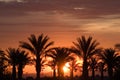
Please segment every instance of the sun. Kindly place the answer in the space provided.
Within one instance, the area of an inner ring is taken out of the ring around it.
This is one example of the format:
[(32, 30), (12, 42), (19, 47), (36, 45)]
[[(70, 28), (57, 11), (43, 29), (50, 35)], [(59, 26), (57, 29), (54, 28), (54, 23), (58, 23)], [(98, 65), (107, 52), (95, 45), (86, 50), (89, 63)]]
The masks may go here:
[(68, 72), (68, 68), (65, 66), (64, 65), (63, 70), (64, 72)]
[(69, 63), (66, 63), (64, 67), (63, 68), (64, 73), (65, 72), (69, 72)]

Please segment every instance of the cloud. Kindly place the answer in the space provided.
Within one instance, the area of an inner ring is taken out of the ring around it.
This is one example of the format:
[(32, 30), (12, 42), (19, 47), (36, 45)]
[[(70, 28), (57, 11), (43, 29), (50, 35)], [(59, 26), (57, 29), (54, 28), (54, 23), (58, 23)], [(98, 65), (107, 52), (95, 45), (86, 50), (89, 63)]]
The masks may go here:
[(15, 1), (9, 2), (5, 3), (7, 2), (0, 2), (0, 16), (15, 16), (28, 15), (29, 12), (40, 12), (38, 11), (51, 12), (56, 11), (58, 13), (68, 13), (75, 16), (79, 18), (99, 18), (101, 16), (105, 15), (120, 14), (120, 8), (119, 10), (120, 4), (120, 0), (114, 0), (116, 1), (110, 0), (24, 0), (24, 2), (19, 2)]
[[(51, 31), (55, 31), (53, 30), (60, 31), (76, 32), (80, 32), (99, 31), (104, 31), (109, 30), (108, 27), (111, 26), (120, 26), (115, 23), (112, 22), (116, 22), (118, 21), (113, 21), (114, 18), (114, 20), (119, 19), (120, 15), (120, 8), (119, 10), (120, 4), (120, 0), (112, 1), (114, 0), (22, 0), (25, 2), (10, 1), (12, 2), (5, 2), (1, 1), (0, 4), (0, 27), (16, 27), (14, 26), (20, 27), (27, 27), (26, 30), (26, 32), (28, 27), (32, 29), (37, 28), (37, 30), (42, 31), (42, 30)], [(20, 29), (21, 32), (23, 28)], [(116, 30), (115, 28), (114, 31)]]

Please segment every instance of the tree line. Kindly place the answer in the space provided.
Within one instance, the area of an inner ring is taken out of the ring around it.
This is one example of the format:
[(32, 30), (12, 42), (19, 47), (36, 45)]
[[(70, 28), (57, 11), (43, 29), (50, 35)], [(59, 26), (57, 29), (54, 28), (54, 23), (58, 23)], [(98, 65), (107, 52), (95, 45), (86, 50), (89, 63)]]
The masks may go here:
[[(73, 46), (71, 48), (63, 47), (51, 47), (54, 45), (54, 41), (50, 41), (50, 38), (47, 36), (43, 34), (38, 35), (40, 36), (36, 36), (33, 34), (29, 37), (28, 38), (28, 42), (24, 41), (20, 41), (19, 44), (19, 48), (7, 48), (5, 51), (1, 50), (0, 51), (0, 79), (3, 80), (9, 80), (4, 77), (7, 73), (8, 71), (8, 67), (10, 67), (12, 68), (11, 73), (9, 79), (12, 80), (22, 80), (23, 78), (23, 71), (24, 67), (28, 64), (35, 65), (36, 75), (36, 80), (41, 80), (41, 78), (40, 74), (43, 66), (45, 65), (49, 66), (52, 68), (53, 72), (53, 79), (56, 80), (63, 80), (64, 78), (64, 73), (63, 68), (67, 61), (68, 63), (69, 61), (70, 68), (69, 66), (70, 72), (70, 80), (74, 80), (74, 71), (79, 70), (79, 72), (81, 68), (82, 74), (82, 75), (79, 80), (95, 80), (95, 73), (98, 69), (101, 75), (101, 79), (99, 80), (104, 80), (104, 71), (107, 71), (108, 73), (108, 80), (120, 80), (120, 56), (119, 51), (118, 51), (114, 48), (109, 48), (105, 49), (103, 48), (99, 48), (99, 43), (90, 36), (91, 37), (80, 36), (82, 37), (77, 38), (75, 42), (73, 42)], [(82, 70), (81, 67), (77, 62), (73, 54), (76, 55), (83, 60), (82, 66)], [(50, 57), (51, 59), (49, 62), (48, 60), (46, 65), (45, 62), (46, 64), (46, 57)], [(92, 75), (90, 78), (88, 72), (91, 70), (92, 74)], [(33, 54), (32, 55), (32, 56), (29, 55)]]

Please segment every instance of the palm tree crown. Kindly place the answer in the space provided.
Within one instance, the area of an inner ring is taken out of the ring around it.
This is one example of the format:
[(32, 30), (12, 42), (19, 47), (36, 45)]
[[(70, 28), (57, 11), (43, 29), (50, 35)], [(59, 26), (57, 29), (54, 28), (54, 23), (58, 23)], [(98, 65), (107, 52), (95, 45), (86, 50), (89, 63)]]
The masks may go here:
[(48, 43), (48, 40), (51, 39), (47, 36), (42, 35), (44, 34), (39, 35), (38, 38), (34, 35), (33, 34), (29, 37), (28, 38), (28, 39), (30, 43), (30, 44), (26, 42), (20, 42), (20, 47), (24, 48), (32, 52), (32, 54), (36, 54), (34, 55), (39, 56), (46, 51), (46, 50), (49, 46), (53, 45), (54, 42), (53, 41)]
[(86, 57), (86, 58), (91, 56), (91, 55), (95, 54), (98, 49), (96, 48), (99, 44), (95, 39), (94, 42), (92, 37), (90, 37), (87, 39), (86, 40), (85, 36), (80, 37), (82, 38), (77, 38), (77, 43), (75, 42), (72, 43), (76, 46), (74, 47), (77, 52), (76, 52), (79, 56)]
[(23, 69), (24, 68), (26, 64), (30, 63), (31, 59), (31, 57), (29, 57), (29, 54), (22, 50), (23, 51), (19, 50), (18, 56), (17, 60), (18, 58), (18, 79), (22, 80), (20, 79), (22, 79)]
[(2, 79), (6, 68), (8, 64), (6, 64), (6, 59), (5, 54), (3, 50), (0, 50), (0, 79)]
[(13, 65), (13, 64), (17, 65), (18, 63), (17, 59), (18, 60), (17, 58), (19, 50), (20, 49), (11, 48), (9, 48), (6, 50), (8, 54), (7, 53), (7, 57), (8, 59), (10, 64)]
[(110, 48), (108, 49), (106, 49), (101, 53), (100, 54), (101, 59), (105, 62), (103, 63), (106, 63), (108, 68), (108, 73), (110, 80), (114, 79), (113, 78), (113, 69), (115, 69), (116, 65), (120, 65), (118, 63), (120, 55), (117, 53), (116, 52), (114, 49)]
[(9, 48), (5, 51), (7, 51), (6, 57), (7, 55), (6, 59), (8, 60), (8, 63), (12, 65), (12, 79), (15, 80), (16, 78), (16, 67), (18, 64), (18, 57), (19, 49), (11, 48)]
[(60, 47), (55, 47), (57, 48), (53, 48), (49, 51), (51, 51), (51, 53), (46, 55), (50, 57), (51, 57), (56, 65), (57, 65), (58, 69), (58, 75), (59, 77), (63, 77), (64, 73), (63, 71), (63, 67), (67, 61), (71, 59), (70, 54), (71, 53), (69, 49), (68, 48)]

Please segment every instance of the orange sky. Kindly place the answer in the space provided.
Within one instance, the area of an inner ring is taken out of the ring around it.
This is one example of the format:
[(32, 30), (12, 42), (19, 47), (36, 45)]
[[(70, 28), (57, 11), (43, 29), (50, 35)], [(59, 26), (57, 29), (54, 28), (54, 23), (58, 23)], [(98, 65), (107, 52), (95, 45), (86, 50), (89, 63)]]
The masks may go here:
[[(22, 2), (22, 0), (0, 0), (0, 48), (4, 50), (9, 47), (18, 47), (19, 43), (19, 41), (27, 41), (27, 37), (29, 37), (31, 33), (32, 34), (38, 35), (42, 33), (49, 36), (51, 41), (55, 41), (55, 45), (53, 46), (64, 46), (69, 47), (73, 45), (72, 43), (73, 41), (75, 42), (77, 37), (81, 37), (83, 35), (87, 36), (91, 36), (99, 42), (100, 42), (100, 47), (114, 47), (115, 43), (120, 43), (120, 8), (119, 10), (120, 4), (120, 0), (114, 0), (116, 1), (110, 0), (61, 0), (23, 0), (26, 2)], [(3, 2), (5, 1), (10, 1), (8, 2)]]
[[(114, 1), (112, 0), (92, 0), (94, 1), (88, 0), (67, 0), (63, 1), (59, 0), (52, 0), (54, 1), (48, 0), (42, 0), (44, 1), (36, 0), (25, 0), (25, 2), (22, 2), (22, 0), (0, 0), (0, 38), (1, 36), (0, 43), (0, 48), (4, 49), (10, 47), (15, 47), (19, 45), (19, 41), (23, 40), (27, 40), (27, 37), (31, 34), (35, 34), (37, 35), (43, 33), (51, 38), (51, 40), (55, 41), (55, 45), (58, 46), (71, 46), (73, 41), (76, 41), (76, 38), (81, 36), (82, 35), (93, 36), (94, 39), (97, 39), (98, 42), (100, 42), (102, 47), (113, 47), (115, 43), (120, 43), (120, 36), (119, 38), (120, 32), (120, 9), (119, 11), (120, 4), (119, 6), (120, 2), (119, 0)], [(10, 1), (8, 2), (3, 2), (5, 1)]]
[(31, 36), (29, 35), (31, 34), (35, 34), (37, 35), (43, 33), (51, 38), (51, 40), (55, 41), (56, 46), (71, 46), (73, 41), (77, 41), (76, 40), (77, 37), (81, 37), (83, 35), (91, 36), (99, 42), (100, 42), (101, 46), (104, 47), (113, 47), (115, 43), (120, 43), (120, 36), (119, 38), (120, 32), (120, 26), (119, 28), (120, 22), (119, 24), (120, 19), (118, 18), (114, 18), (114, 16), (117, 17), (119, 17), (119, 15), (112, 15), (102, 16), (105, 18), (89, 19), (79, 19), (75, 17), (73, 16), (75, 15), (70, 15), (66, 13), (62, 14), (58, 13), (57, 12), (53, 14), (49, 13), (33, 12), (35, 13), (30, 13), (30, 14), (25, 16), (11, 17), (1, 17), (0, 20), (0, 38), (1, 36), (0, 43), (1, 44), (0, 47), (3, 48), (11, 47), (15, 47), (20, 44), (18, 42), (22, 40), (27, 41), (27, 37)]

